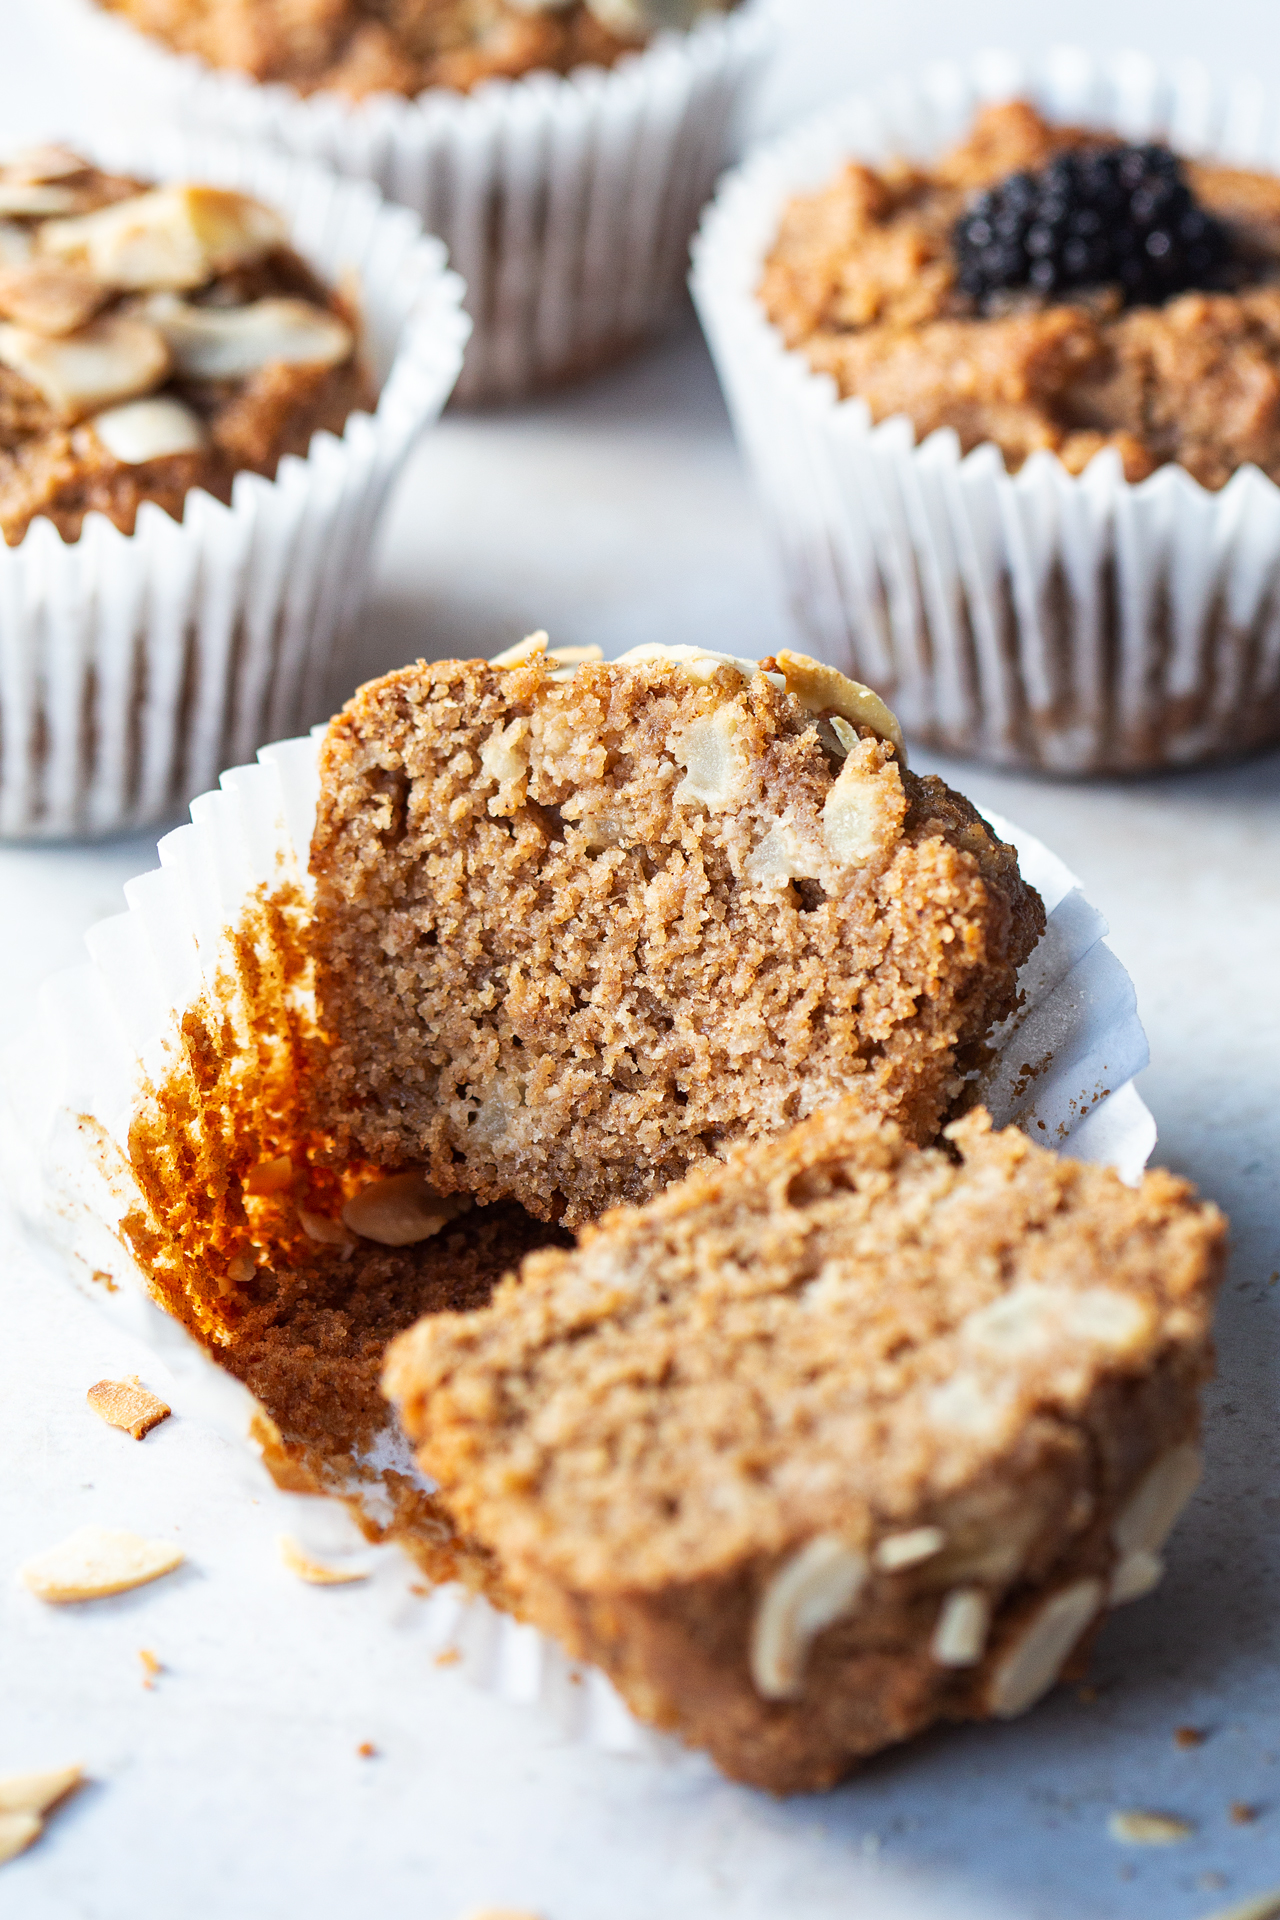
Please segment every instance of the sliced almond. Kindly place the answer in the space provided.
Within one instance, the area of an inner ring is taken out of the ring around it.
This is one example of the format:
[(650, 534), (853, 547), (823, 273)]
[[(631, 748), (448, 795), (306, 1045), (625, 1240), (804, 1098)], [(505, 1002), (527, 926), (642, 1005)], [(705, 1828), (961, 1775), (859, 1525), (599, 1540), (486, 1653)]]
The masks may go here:
[(372, 1182), (343, 1207), (342, 1221), (353, 1233), (382, 1245), (400, 1247), (416, 1244), (433, 1236), (470, 1204), (465, 1196), (441, 1196), (432, 1189), (422, 1174), (410, 1172)]
[(537, 630), (509, 648), (492, 657), (489, 664), (503, 670), (527, 664), (533, 659), (547, 652), (549, 636), (545, 630)]
[(83, 175), (91, 170), (89, 163), (82, 157), (59, 145), (50, 143), (36, 145), (23, 149), (6, 161), (1, 171), (3, 179), (41, 184), (63, 181)]
[(59, 1768), (0, 1777), (0, 1814), (32, 1813), (43, 1816), (63, 1799), (84, 1779), (83, 1767), (78, 1764)]
[(1122, 1554), (1144, 1551), (1149, 1554), (1158, 1555), (1200, 1482), (1203, 1472), (1203, 1458), (1198, 1448), (1185, 1442), (1162, 1455), (1146, 1473), (1113, 1523), (1113, 1537)]
[(883, 1571), (892, 1572), (916, 1565), (937, 1555), (947, 1543), (944, 1531), (935, 1526), (923, 1526), (883, 1537), (876, 1546), (873, 1557), (876, 1567)]
[(116, 402), (144, 393), (162, 383), (169, 371), (169, 351), (158, 330), (137, 319), (117, 315), (104, 317), (65, 339), (50, 339), (10, 324), (0, 324), (0, 362), (24, 377), (69, 424)]
[(258, 1163), (250, 1168), (244, 1177), (243, 1188), (247, 1194), (262, 1196), (274, 1194), (289, 1190), (293, 1179), (293, 1162), (289, 1153)]
[(197, 307), (169, 295), (159, 295), (144, 304), (145, 315), (167, 340), (178, 372), (193, 379), (222, 380), (243, 378), (271, 363), (335, 365), (347, 359), (355, 348), (352, 330), (335, 314), (298, 298), (267, 298), (239, 308)]
[(130, 1433), (135, 1440), (141, 1440), (150, 1431), (171, 1415), (171, 1408), (164, 1401), (141, 1386), (139, 1379), (135, 1376), (124, 1382), (101, 1380), (89, 1389), (86, 1397), (89, 1405), (107, 1424)]
[(257, 259), (288, 241), (286, 224), (275, 211), (242, 194), (208, 186), (179, 184), (158, 188), (74, 219), (50, 221), (39, 233), (40, 250), (81, 266), (108, 287), (124, 290), (193, 290), (217, 274)]
[(805, 1666), (811, 1644), (818, 1634), (854, 1609), (869, 1572), (866, 1556), (834, 1535), (820, 1535), (794, 1554), (775, 1574), (761, 1599), (753, 1625), (750, 1650), (751, 1673), (756, 1690), (764, 1699), (796, 1698), (803, 1690)]
[(137, 465), (163, 458), (202, 451), (208, 445), (208, 435), (203, 423), (193, 410), (172, 396), (157, 395), (125, 403), (93, 416), (89, 423), (108, 452), (124, 465)]
[(1101, 1607), (1103, 1596), (1102, 1582), (1088, 1577), (1054, 1593), (1038, 1609), (1005, 1652), (992, 1675), (988, 1710), (998, 1718), (1013, 1718), (1028, 1710), (1054, 1685), (1070, 1653)]
[(43, 1829), (43, 1823), (38, 1814), (21, 1812), (9, 1814), (0, 1814), (0, 1865), (11, 1860), (24, 1851), (39, 1837)]
[(309, 1209), (299, 1201), (296, 1209), (299, 1221), (308, 1237), (318, 1244), (351, 1247), (356, 1244), (356, 1236), (338, 1220), (324, 1214)]
[(30, 260), (34, 248), (30, 229), (16, 222), (0, 219), (0, 268), (7, 270), (21, 266)]
[(344, 1569), (315, 1559), (292, 1535), (281, 1535), (278, 1542), (282, 1560), (288, 1569), (306, 1583), (320, 1585), (338, 1585), (356, 1583), (368, 1578), (368, 1569)]
[(1141, 1810), (1127, 1810), (1112, 1813), (1108, 1821), (1108, 1830), (1112, 1838), (1123, 1843), (1143, 1845), (1167, 1845), (1180, 1843), (1191, 1837), (1195, 1828), (1186, 1821), (1173, 1816)]
[(809, 712), (835, 714), (855, 727), (863, 727), (893, 745), (902, 764), (906, 766), (906, 748), (900, 724), (886, 704), (872, 689), (850, 679), (833, 667), (807, 656), (784, 650), (775, 657), (784, 676), (787, 688)]
[(985, 1652), (991, 1620), (990, 1600), (981, 1588), (957, 1588), (946, 1596), (941, 1607), (931, 1644), (931, 1656), (935, 1663), (945, 1667), (960, 1669), (980, 1665)]
[(176, 1569), (184, 1560), (184, 1552), (168, 1543), (149, 1541), (133, 1533), (87, 1525), (59, 1545), (25, 1563), (19, 1575), (30, 1591), (45, 1602), (61, 1604), (107, 1597), (144, 1585)]
[(59, 338), (86, 326), (107, 298), (107, 290), (77, 268), (50, 261), (30, 260), (25, 264), (0, 269), (0, 315), (37, 334)]
[(73, 214), (85, 203), (76, 189), (53, 184), (44, 184), (0, 177), (0, 216), (35, 219), (49, 219)]
[(1160, 1556), (1141, 1549), (1134, 1549), (1120, 1559), (1113, 1573), (1108, 1595), (1108, 1604), (1113, 1607), (1130, 1603), (1146, 1596), (1158, 1586), (1164, 1574), (1164, 1563)]

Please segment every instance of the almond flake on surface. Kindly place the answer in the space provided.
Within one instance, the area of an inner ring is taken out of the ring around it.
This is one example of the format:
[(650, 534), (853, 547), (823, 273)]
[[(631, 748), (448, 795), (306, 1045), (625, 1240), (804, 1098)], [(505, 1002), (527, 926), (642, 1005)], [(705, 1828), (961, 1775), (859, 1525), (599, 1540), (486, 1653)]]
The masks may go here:
[(43, 1830), (43, 1823), (38, 1814), (21, 1812), (10, 1814), (0, 1814), (0, 1865), (8, 1862), (24, 1851), (38, 1838)]
[(168, 1543), (147, 1540), (131, 1532), (89, 1526), (79, 1529), (59, 1545), (26, 1562), (19, 1571), (23, 1582), (37, 1597), (53, 1605), (108, 1597), (144, 1585), (176, 1569), (185, 1560), (182, 1550)]
[(1161, 1846), (1180, 1843), (1191, 1837), (1196, 1829), (1189, 1823), (1175, 1816), (1135, 1809), (1115, 1812), (1109, 1816), (1108, 1831), (1113, 1839), (1126, 1844)]
[(52, 221), (39, 233), (40, 250), (79, 265), (108, 287), (130, 290), (185, 290), (199, 287), (215, 274), (256, 259), (287, 242), (287, 229), (279, 214), (242, 194), (209, 186), (179, 183), (150, 190), (74, 219)]
[(89, 1389), (86, 1396), (89, 1405), (108, 1425), (130, 1433), (135, 1440), (140, 1440), (172, 1413), (168, 1404), (142, 1386), (137, 1375), (126, 1381), (101, 1380)]
[(33, 1814), (42, 1817), (68, 1795), (84, 1779), (83, 1768), (79, 1764), (59, 1768), (28, 1772), (0, 1777), (0, 1815)]
[(338, 1585), (358, 1582), (368, 1578), (368, 1569), (344, 1569), (316, 1560), (292, 1535), (280, 1535), (278, 1543), (283, 1562), (297, 1577), (312, 1585)]

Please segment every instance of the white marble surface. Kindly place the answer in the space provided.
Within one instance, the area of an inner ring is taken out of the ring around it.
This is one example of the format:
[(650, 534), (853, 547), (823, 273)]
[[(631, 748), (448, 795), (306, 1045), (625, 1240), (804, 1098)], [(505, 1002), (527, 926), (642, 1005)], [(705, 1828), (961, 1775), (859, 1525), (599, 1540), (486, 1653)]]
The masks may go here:
[[(1046, 1920), (1191, 1920), (1280, 1880), (1280, 1727), (1275, 1716), (1280, 1505), (1275, 1414), (1280, 1274), (1280, 754), (1237, 767), (1134, 784), (1058, 785), (944, 766), (972, 796), (1027, 824), (1076, 867), (1136, 982), (1153, 1049), (1141, 1086), (1162, 1127), (1158, 1157), (1197, 1180), (1232, 1213), (1235, 1251), (1220, 1318), (1220, 1376), (1210, 1395), (1210, 1476), (1176, 1539), (1166, 1586), (1110, 1623), (1097, 1656), (1098, 1698), (1064, 1692), (1020, 1725), (938, 1734), (882, 1761), (830, 1797), (782, 1805), (719, 1782), (696, 1760), (671, 1767), (584, 1754), (546, 1723), (481, 1697), (392, 1621), (379, 1587), (311, 1591), (285, 1574), (241, 1459), (182, 1408), (141, 1446), (101, 1426), (83, 1403), (92, 1380), (136, 1371), (164, 1392), (156, 1364), (14, 1246), (0, 1269), (0, 1771), (83, 1758), (95, 1781), (0, 1882), (0, 1910), (28, 1920), (117, 1920), (167, 1909), (194, 1920), (383, 1912), (446, 1920), (489, 1901), (534, 1909), (550, 1920), (826, 1920), (974, 1910)], [(615, 651), (648, 637), (764, 653), (793, 636), (704, 353), (691, 332), (631, 367), (544, 406), (447, 422), (416, 458), (385, 530), (374, 607), (345, 682), (426, 652), (487, 651), (535, 625)], [(791, 0), (791, 41), (770, 86), (768, 119), (905, 62), (1000, 40), (1030, 47), (1042, 22), (1026, 5), (982, 0), (959, 12), (934, 0), (874, 13), (841, 0)], [(118, 906), (122, 881), (153, 863), (153, 841), (142, 836), (97, 848), (0, 849), (0, 1041), (15, 1033), (39, 979), (76, 959), (83, 929)], [(60, 29), (60, 0), (0, 0), (0, 108), (13, 136), (68, 128), (120, 97), (110, 73), (83, 71)], [(158, 1587), (86, 1608), (47, 1610), (15, 1585), (19, 1562), (89, 1520), (182, 1539), (190, 1564)], [(1200, 54), (1223, 73), (1280, 55), (1277, 16), (1243, 0), (1214, 8), (1082, 0), (1067, 24), (1078, 37)], [(1108, 1812), (1129, 1805), (1171, 1810), (1196, 1822), (1195, 1839), (1163, 1851), (1120, 1849), (1105, 1833)], [(142, 1689), (142, 1647), (166, 1663), (153, 1691)], [(1203, 1747), (1175, 1749), (1179, 1724), (1207, 1729)], [(1261, 1810), (1248, 1826), (1231, 1822), (1233, 1800)]]

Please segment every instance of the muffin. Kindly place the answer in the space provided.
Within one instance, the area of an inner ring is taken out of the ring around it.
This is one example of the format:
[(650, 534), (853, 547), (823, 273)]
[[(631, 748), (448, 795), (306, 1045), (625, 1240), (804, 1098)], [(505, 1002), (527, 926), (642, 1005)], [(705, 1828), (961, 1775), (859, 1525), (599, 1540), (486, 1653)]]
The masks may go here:
[[(444, 939), (466, 960), (484, 877), (474, 862), (512, 836), (551, 831), (567, 909), (549, 954), (516, 956), (515, 973), (575, 989), (584, 933), (617, 955), (608, 920), (590, 921), (589, 877), (613, 873), (624, 906), (637, 881), (637, 863), (576, 825), (572, 800), (525, 799), (513, 817), (496, 778), (520, 752), (517, 700), (539, 713), (538, 779), (555, 690), (571, 690), (595, 649), (550, 649), (541, 635), (511, 651), (512, 665), (449, 663), (389, 677), (332, 727), (322, 788), (320, 735), (276, 744), (193, 805), (194, 823), (163, 840), (161, 869), (132, 883), (128, 911), (90, 935), (91, 964), (52, 983), (7, 1067), (9, 1102), (0, 1101), (0, 1164), (20, 1218), (93, 1299), (183, 1375), (184, 1403), (262, 1456), (273, 1479), (258, 1486), (287, 1531), (331, 1548), (333, 1503), (298, 1497), (322, 1491), (342, 1500), (368, 1538), (397, 1541), (440, 1588), (424, 1607), (423, 1633), (438, 1644), (493, 1647), (475, 1678), (565, 1710), (582, 1738), (635, 1752), (647, 1737), (596, 1669), (569, 1685), (556, 1643), (516, 1625), (505, 1573), (492, 1551), (464, 1531), (421, 1473), (378, 1388), (387, 1346), (425, 1314), (478, 1309), (530, 1252), (571, 1248), (567, 1219), (620, 1192), (647, 1193), (688, 1168), (716, 1168), (716, 1142), (692, 1137), (690, 1086), (650, 1073), (647, 1123), (615, 1051), (608, 1093), (584, 1049), (582, 1145), (595, 1156), (575, 1180), (561, 1125), (549, 1125), (542, 1161), (529, 1152), (528, 1111), (500, 1154), (465, 1123), (450, 1193), (400, 1157), (366, 1158), (357, 1113), (342, 1114), (333, 1074), (335, 998), (324, 977), (357, 937), (357, 871), (365, 871), (365, 949), (376, 1002), (387, 986), (383, 961), (416, 923), (418, 962)], [(1129, 1079), (1147, 1058), (1130, 986), (1067, 869), (1027, 834), (976, 826), (963, 800), (905, 770), (892, 717), (874, 697), (791, 655), (770, 666), (702, 653), (674, 659), (659, 648), (647, 659), (606, 669), (621, 714), (693, 711), (727, 739), (743, 714), (768, 720), (773, 767), (789, 765), (796, 844), (806, 835), (805, 790), (838, 796), (823, 824), (836, 829), (853, 785), (884, 798), (896, 773), (917, 812), (888, 864), (910, 873), (928, 846), (951, 875), (954, 955), (939, 955), (958, 997), (939, 978), (924, 1018), (884, 1033), (884, 998), (858, 1014), (914, 1072), (896, 1087), (899, 1115), (921, 1131), (940, 1092), (954, 1111), (980, 1101), (997, 1119), (1140, 1176), (1155, 1130)], [(748, 790), (719, 814), (688, 793), (663, 819), (656, 781), (604, 755), (603, 770), (617, 793), (655, 791), (654, 904), (661, 921), (697, 859), (716, 884), (707, 901), (746, 922), (749, 890), (730, 888), (716, 848), (730, 847), (761, 811)], [(436, 831), (405, 799), (404, 757), (421, 759), (418, 800), (430, 798), (444, 738), (427, 696), (451, 680), (475, 684), (488, 713), (502, 706), (504, 749), (454, 754), (455, 839), (401, 858), (408, 834)], [(753, 1042), (727, 1070), (740, 1096), (764, 1062), (804, 1100), (827, 1097), (839, 1059), (820, 1008), (791, 1003), (786, 1055), (747, 1034), (729, 993), (706, 1011), (709, 1043)], [(821, 939), (801, 926), (822, 911), (812, 886), (775, 870), (759, 877), (795, 968), (798, 939), (808, 940), (808, 986), (818, 984)], [(477, 1107), (498, 1085), (501, 1034), (478, 977), (457, 970), (477, 1039), (465, 1064)], [(721, 957), (716, 916), (669, 923), (676, 938), (641, 955), (654, 980), (707, 932), (707, 954)], [(984, 999), (990, 1019), (1016, 999), (1015, 1011), (949, 1066), (927, 1064), (961, 1018), (973, 1032)], [(888, 928), (911, 921), (912, 902), (863, 884), (851, 868), (841, 884)], [(858, 1067), (845, 1030), (852, 1110), (884, 1109), (895, 1086)], [(559, 714), (582, 749), (600, 714), (600, 680)], [(636, 1121), (634, 1173), (612, 1150), (609, 1099)], [(1009, 988), (1004, 969), (1039, 926), (1038, 889), (1049, 909), (1048, 930)], [(380, 702), (388, 725), (383, 778), (373, 773), (371, 720)], [(362, 782), (378, 837), (361, 836), (350, 801)], [(424, 921), (422, 879), (459, 911)], [(762, 1120), (785, 1130), (792, 1119), (768, 1085)], [(827, 957), (828, 992), (844, 990), (851, 961)], [(617, 996), (631, 1012), (645, 1012), (638, 973)], [(845, 746), (869, 762), (841, 787)], [(553, 1075), (565, 1071), (552, 1031), (543, 1046)], [(452, 884), (473, 864), (472, 906)], [(651, 731), (644, 757), (653, 766), (668, 754)], [(867, 941), (868, 985), (876, 985), (875, 941)], [(700, 853), (683, 828), (705, 821)], [(818, 1046), (798, 1046), (806, 1017)], [(404, 885), (404, 919), (387, 884)]]
[(465, 335), (457, 284), (409, 214), (384, 208), (371, 191), (274, 156), (161, 133), (99, 144), (91, 157), (43, 147), (0, 168), (0, 518), (8, 664), (0, 689), (0, 834), (11, 837), (104, 833), (169, 818), (231, 758), (323, 711), (330, 651), (361, 606), (371, 524), (416, 435), (448, 397)]
[(1166, 119), (1120, 133), (1119, 78), (1063, 55), (1021, 78), (1021, 96), (981, 106), (966, 76), (950, 72), (893, 122), (862, 102), (753, 163), (724, 193), (699, 242), (696, 293), (749, 455), (780, 522), (798, 615), (823, 650), (895, 701), (910, 735), (1002, 763), (1073, 772), (1140, 770), (1244, 750), (1280, 739), (1280, 682), (1267, 637), (1272, 580), (1280, 550), (1280, 178), (1211, 158), (1212, 138), (1177, 139), (1191, 118), (1175, 86)]
[(332, 724), (320, 757), (321, 792), (312, 851), (317, 1019), (322, 1039), (316, 1117), (338, 1159), (419, 1169), (437, 1193), (517, 1200), (533, 1214), (574, 1228), (621, 1200), (643, 1200), (735, 1141), (777, 1131), (843, 1094), (927, 1142), (964, 1092), (993, 1028), (1016, 1008), (1018, 971), (1044, 930), (1044, 906), (1019, 875), (1016, 857), (957, 793), (906, 768), (897, 723), (876, 697), (800, 655), (757, 662), (654, 646), (616, 661), (549, 667), (541, 635), (508, 662), (423, 662), (368, 685)]
[(141, 503), (150, 500), (181, 521), (186, 494), (197, 486), (229, 505), (235, 474), (246, 470), (272, 478), (286, 451), (305, 457), (315, 431), (341, 435), (351, 411), (375, 404), (373, 381), (357, 355), (356, 311), (291, 249), (283, 216), (246, 195), (193, 182), (162, 186), (109, 173), (65, 150), (47, 147), (0, 167), (0, 204), (7, 208), (0, 236), (0, 396), (5, 432), (0, 454), (0, 532), (15, 547), (38, 514), (49, 519), (65, 541), (79, 540), (86, 514), (97, 511), (131, 535)]
[(301, 9), (271, 0), (113, 0), (114, 11), (187, 60), (160, 66), (184, 113), (210, 128), (271, 143), (374, 181), (387, 196), (411, 206), (445, 242), (465, 282), (475, 329), (458, 393), (467, 400), (508, 399), (590, 371), (628, 351), (669, 322), (683, 301), (688, 235), (736, 141), (738, 120), (766, 44), (758, 1), (569, 0), (569, 4), (527, 5), (511, 0), (436, 0), (375, 7), (365, 0)]
[(1058, 1158), (976, 1112), (948, 1128), (944, 1147), (921, 1149), (844, 1101), (775, 1139), (740, 1146), (640, 1209), (617, 1209), (583, 1232), (575, 1249), (532, 1254), (480, 1312), (426, 1317), (390, 1349), (386, 1386), (460, 1530), (492, 1553), (516, 1610), (608, 1674), (637, 1715), (707, 1750), (730, 1776), (780, 1794), (828, 1788), (860, 1760), (939, 1721), (1020, 1715), (1081, 1661), (1108, 1606), (1141, 1597), (1160, 1580), (1163, 1543), (1199, 1479), (1198, 1390), (1211, 1368), (1210, 1315), (1223, 1264), (1225, 1222), (1182, 1182), (1156, 1171), (1135, 1192), (1109, 1171)]

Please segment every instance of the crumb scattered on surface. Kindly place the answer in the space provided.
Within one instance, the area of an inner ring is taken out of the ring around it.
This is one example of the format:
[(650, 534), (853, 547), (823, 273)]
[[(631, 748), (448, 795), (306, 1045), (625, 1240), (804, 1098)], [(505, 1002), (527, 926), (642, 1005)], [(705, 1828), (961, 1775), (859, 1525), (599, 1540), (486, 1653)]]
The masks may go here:
[(367, 1579), (369, 1571), (367, 1567), (343, 1567), (320, 1561), (308, 1552), (293, 1535), (280, 1535), (278, 1543), (281, 1557), (286, 1567), (305, 1583), (319, 1585), (339, 1585), (356, 1583)]
[(143, 1687), (148, 1690), (153, 1690), (155, 1680), (164, 1670), (163, 1664), (151, 1649), (140, 1649), (138, 1656), (144, 1670)]
[(362, 1758), (371, 1759), (378, 1756), (379, 1750), (372, 1741), (363, 1741), (357, 1748), (357, 1755)]
[(1204, 1730), (1184, 1724), (1175, 1729), (1173, 1736), (1175, 1746), (1181, 1749), (1191, 1749), (1196, 1748), (1204, 1744), (1207, 1738), (1207, 1734)]
[(60, 1604), (108, 1597), (147, 1584), (178, 1568), (185, 1558), (183, 1551), (170, 1543), (151, 1541), (131, 1532), (86, 1525), (57, 1546), (25, 1562), (19, 1575), (30, 1591), (45, 1602)]
[(89, 1406), (109, 1425), (130, 1433), (135, 1440), (142, 1440), (147, 1433), (171, 1415), (171, 1407), (144, 1387), (136, 1375), (125, 1381), (101, 1380), (89, 1389), (86, 1396)]
[(1136, 1809), (1113, 1812), (1108, 1821), (1108, 1831), (1113, 1839), (1126, 1844), (1158, 1846), (1177, 1844), (1190, 1838), (1195, 1830), (1192, 1824), (1176, 1816), (1143, 1810)]
[(439, 1667), (447, 1667), (457, 1664), (461, 1658), (460, 1651), (454, 1647), (448, 1647), (435, 1656), (435, 1664)]
[(1229, 1813), (1231, 1822), (1236, 1825), (1246, 1825), (1253, 1824), (1260, 1816), (1260, 1809), (1256, 1806), (1239, 1801), (1231, 1802)]

